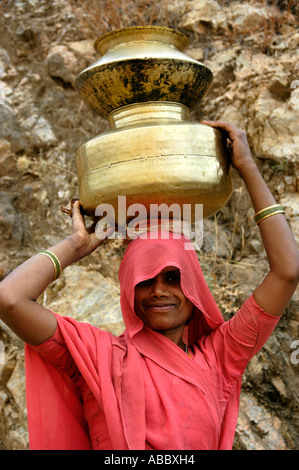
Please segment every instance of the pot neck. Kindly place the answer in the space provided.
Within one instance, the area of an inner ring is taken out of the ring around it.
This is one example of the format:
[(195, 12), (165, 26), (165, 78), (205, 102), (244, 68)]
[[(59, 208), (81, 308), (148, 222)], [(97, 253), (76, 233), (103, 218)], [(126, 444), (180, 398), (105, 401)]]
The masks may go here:
[(172, 102), (151, 102), (137, 103), (119, 108), (110, 113), (108, 117), (108, 122), (111, 129), (135, 127), (139, 125), (154, 125), (166, 123), (176, 122), (189, 121), (190, 117), (190, 112), (188, 108), (180, 103)]

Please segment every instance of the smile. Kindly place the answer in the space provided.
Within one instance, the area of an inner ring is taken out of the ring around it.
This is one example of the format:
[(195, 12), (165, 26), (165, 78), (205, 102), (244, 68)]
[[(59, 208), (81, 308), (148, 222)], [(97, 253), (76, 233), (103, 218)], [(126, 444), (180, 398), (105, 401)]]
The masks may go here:
[(151, 308), (149, 309), (156, 310), (167, 310), (171, 308), (176, 307), (176, 304), (174, 303), (156, 303), (152, 304), (149, 304), (145, 306), (146, 309)]

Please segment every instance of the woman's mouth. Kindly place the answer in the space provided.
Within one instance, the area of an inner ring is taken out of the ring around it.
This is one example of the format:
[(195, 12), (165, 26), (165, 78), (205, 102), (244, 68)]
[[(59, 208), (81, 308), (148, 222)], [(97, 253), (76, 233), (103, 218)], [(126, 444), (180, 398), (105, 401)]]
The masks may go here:
[(165, 311), (175, 307), (176, 305), (177, 304), (173, 303), (167, 302), (169, 303), (153, 303), (147, 304), (145, 308), (154, 311)]

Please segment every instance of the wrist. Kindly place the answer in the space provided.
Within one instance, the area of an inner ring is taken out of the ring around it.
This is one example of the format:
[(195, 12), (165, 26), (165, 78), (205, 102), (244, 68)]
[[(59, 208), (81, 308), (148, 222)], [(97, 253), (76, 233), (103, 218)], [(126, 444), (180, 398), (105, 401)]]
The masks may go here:
[(86, 244), (83, 239), (75, 234), (72, 234), (57, 244), (48, 249), (53, 252), (55, 256), (56, 255), (60, 262), (62, 270), (68, 266), (76, 262), (85, 257), (88, 253), (86, 246)]
[(73, 260), (72, 262), (74, 262), (78, 261), (83, 258), (89, 254), (90, 254), (90, 248), (88, 240), (85, 239), (79, 235), (75, 233), (73, 233), (66, 238), (66, 242), (68, 242), (69, 249), (69, 253), (70, 253)]
[(256, 175), (259, 174), (260, 176), (260, 172), (257, 165), (252, 158), (241, 163), (239, 166), (235, 167), (235, 168), (241, 177), (244, 179), (248, 176), (252, 175), (252, 174)]

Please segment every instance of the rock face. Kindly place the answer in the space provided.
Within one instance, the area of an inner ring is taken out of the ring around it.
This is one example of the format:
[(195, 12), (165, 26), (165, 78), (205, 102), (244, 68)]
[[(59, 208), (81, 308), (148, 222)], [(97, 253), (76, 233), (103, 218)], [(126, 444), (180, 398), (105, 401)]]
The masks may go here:
[[(97, 58), (92, 45), (98, 36), (118, 27), (140, 24), (156, 24), (176, 28), (188, 35), (190, 43), (187, 53), (212, 69), (214, 81), (207, 96), (193, 115), (194, 119), (223, 119), (246, 130), (254, 156), (268, 185), (277, 199), (285, 208), (288, 220), (299, 245), (299, 183), (298, 160), (299, 149), (298, 128), (299, 87), (297, 14), (295, 2), (260, 2), (184, 0), (148, 7), (146, 2), (129, 1), (125, 7), (118, 0), (106, 8), (104, 20), (99, 2), (76, 2), (72, 0), (25, 0), (21, 1), (2, 1), (0, 20), (1, 45), (0, 54), (0, 279), (33, 254), (59, 241), (71, 231), (70, 220), (60, 212), (60, 205), (68, 206), (71, 198), (79, 195), (74, 160), (77, 149), (84, 142), (107, 129), (107, 123), (89, 112), (74, 89), (74, 77)], [(234, 449), (299, 449), (298, 375), (299, 359), (299, 292), (297, 292), (272, 336), (258, 355), (250, 362), (244, 377), (238, 424)], [(268, 266), (258, 230), (253, 221), (253, 211), (246, 191), (238, 177), (234, 175), (234, 193), (228, 204), (214, 216), (204, 221), (204, 240), (198, 255), (209, 285), (225, 318), (230, 318), (266, 274)], [(116, 240), (107, 243), (89, 257), (68, 268), (57, 282), (49, 286), (39, 302), (63, 315), (68, 315), (120, 334), (124, 327), (120, 311), (117, 273), (124, 247)], [(0, 449), (28, 449), (24, 372), (24, 345), (1, 321), (0, 326)]]

